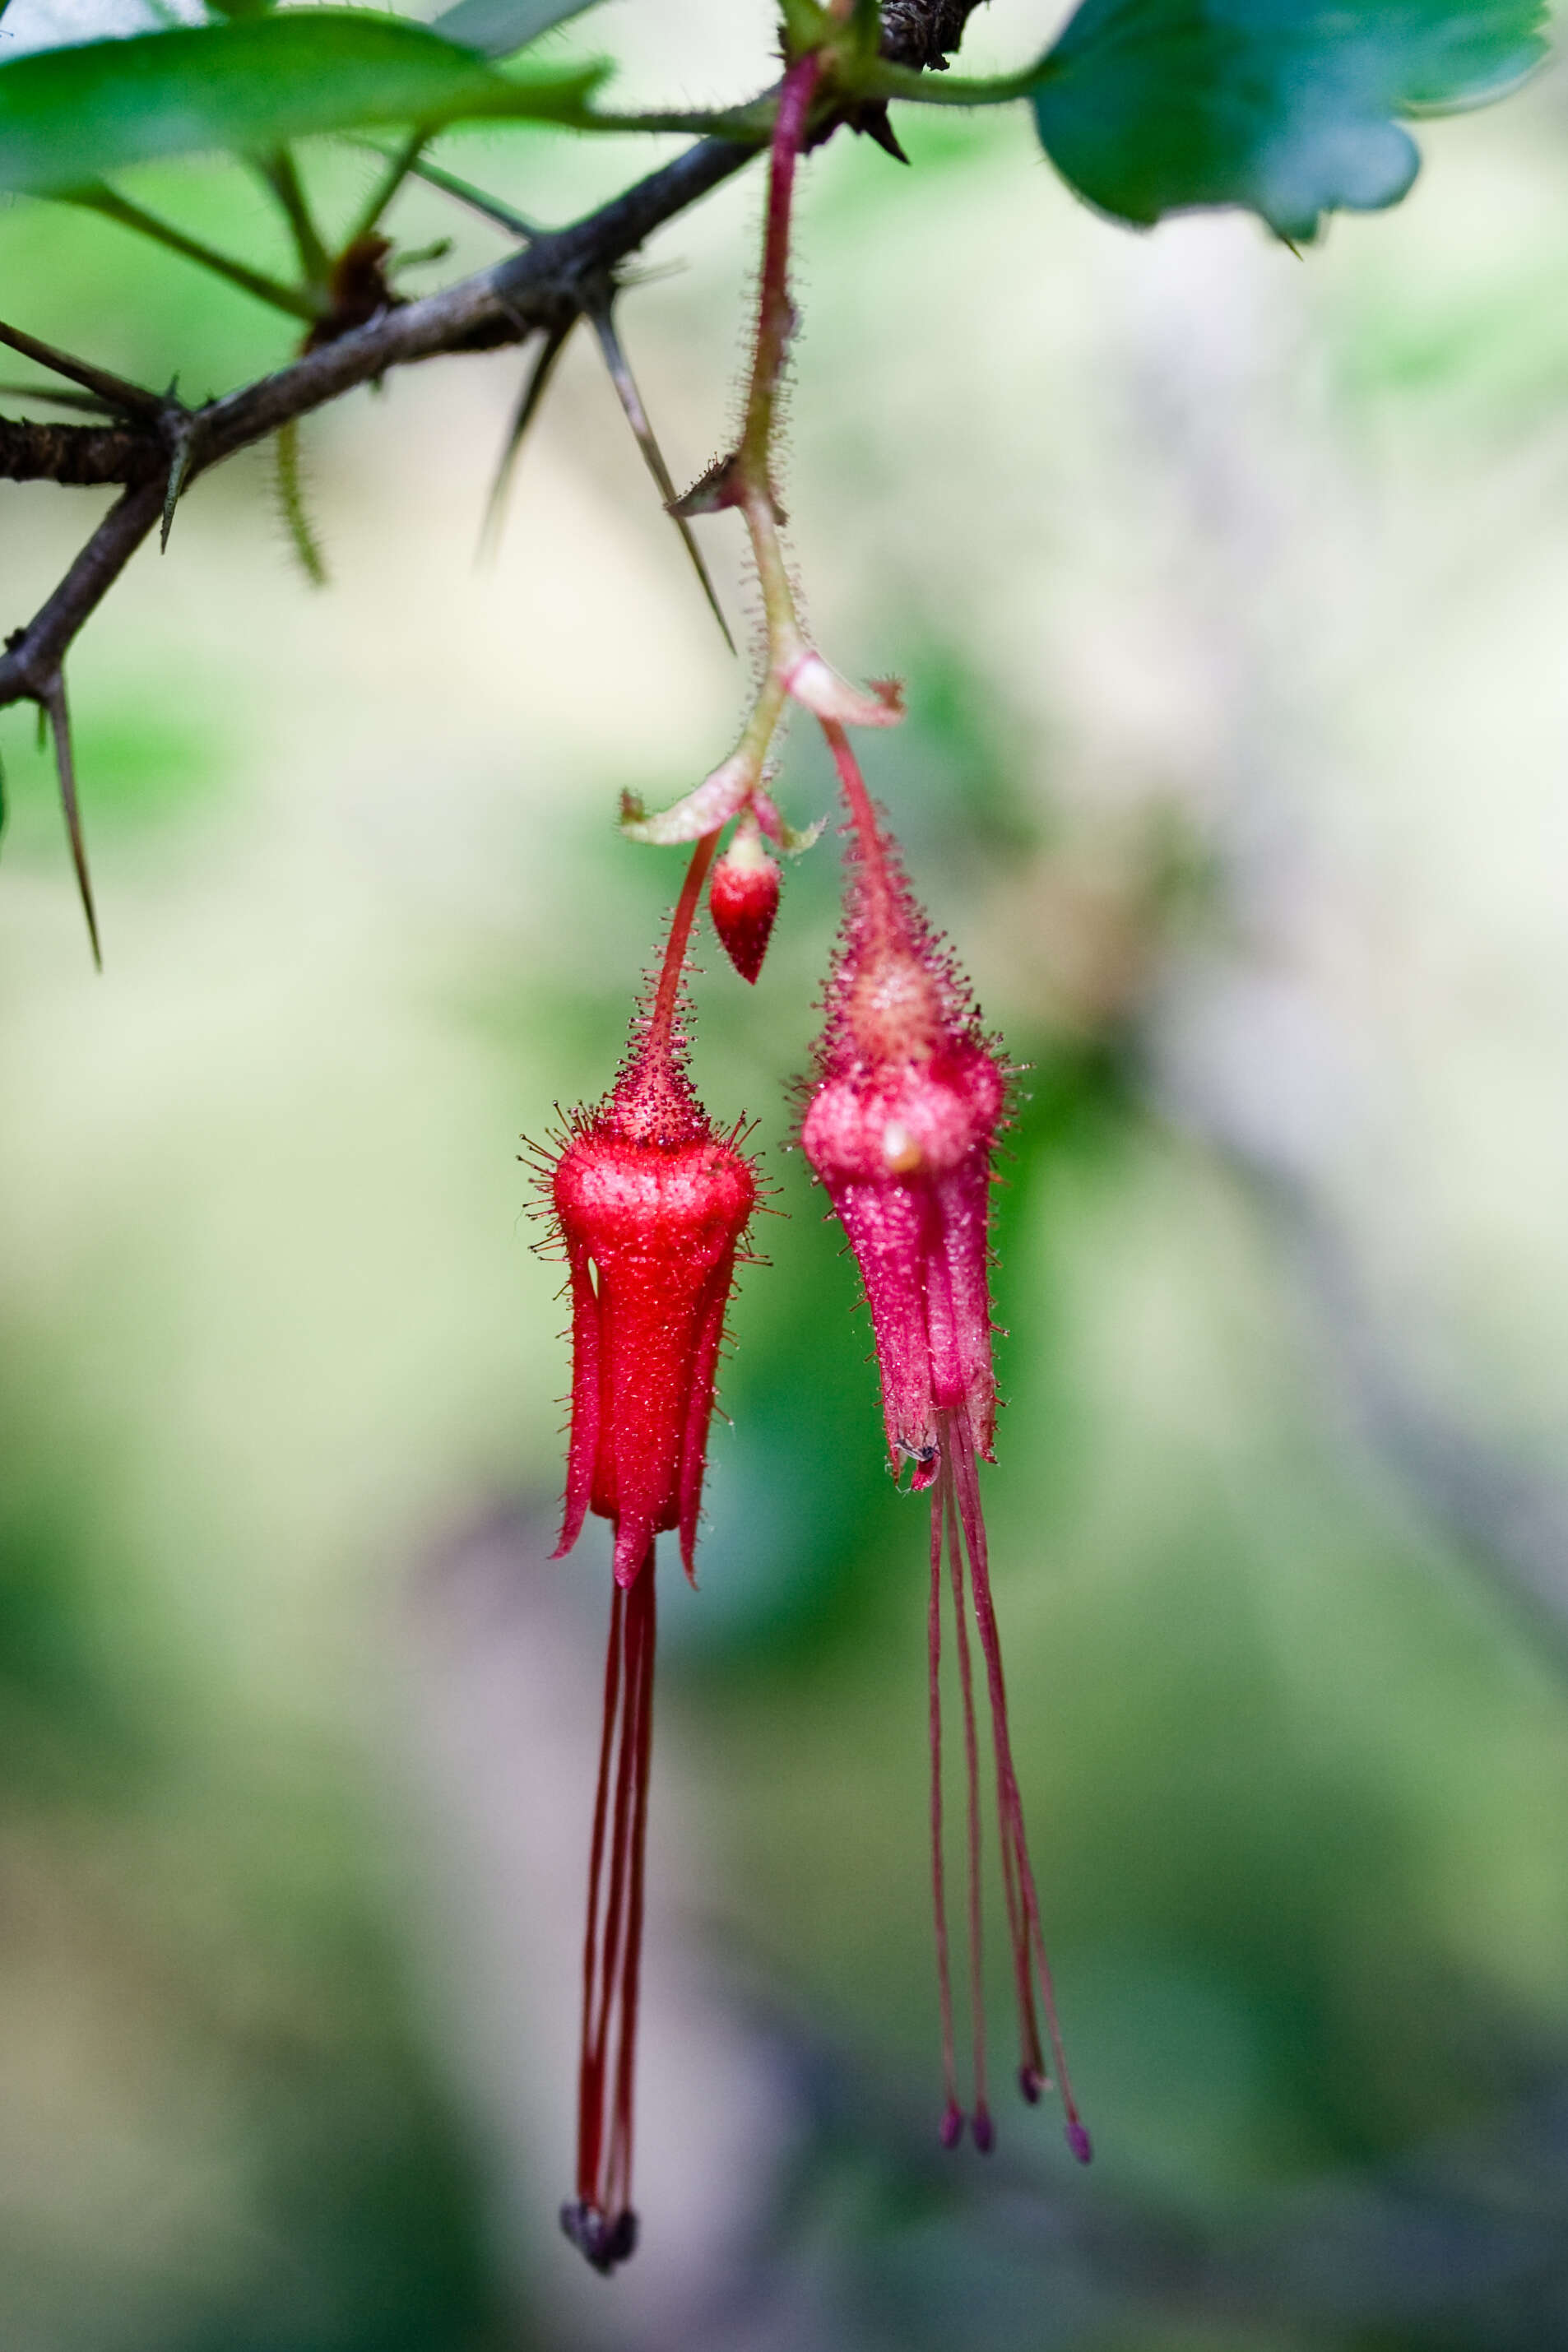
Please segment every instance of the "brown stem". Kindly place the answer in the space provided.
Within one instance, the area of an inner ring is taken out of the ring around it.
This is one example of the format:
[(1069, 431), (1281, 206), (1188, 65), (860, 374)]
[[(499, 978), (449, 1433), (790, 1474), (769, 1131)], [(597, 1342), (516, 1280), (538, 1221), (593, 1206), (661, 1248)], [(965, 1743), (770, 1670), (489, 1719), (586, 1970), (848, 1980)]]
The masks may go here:
[[(716, 138), (701, 142), (581, 221), (544, 236), (498, 265), (426, 298), (397, 308), (247, 387), (189, 413), (187, 481), (297, 418), (405, 363), (451, 352), (493, 348), (514, 341), (582, 307), (584, 287), (602, 288), (604, 273), (660, 226), (745, 165), (754, 151), (745, 143)], [(58, 428), (62, 465), (91, 463), (99, 478), (117, 478), (132, 484), (32, 621), (12, 635), (0, 659), (0, 706), (45, 698), (39, 684), (56, 674), (71, 642), (162, 512), (162, 484), (148, 475), (167, 471), (168, 449), (160, 418), (148, 415), (144, 448), (124, 447), (122, 473), (100, 427)], [(148, 408), (157, 397), (111, 380), (121, 401), (134, 391)], [(0, 338), (26, 352), (34, 341), (14, 330)], [(77, 381), (110, 381), (77, 362)]]
[[(741, 139), (711, 137), (700, 142), (583, 219), (561, 231), (542, 235), (495, 267), (383, 315), (250, 385), (192, 413), (187, 479), (276, 432), (281, 425), (402, 365), (446, 352), (490, 348), (520, 341), (583, 305), (583, 288), (603, 289), (605, 273), (639, 247), (653, 232), (746, 165), (756, 150)], [(64, 653), (161, 510), (138, 498), (120, 502), (41, 611), (0, 656), (0, 707), (39, 697), (33, 680), (58, 669)], [(61, 427), (53, 446), (63, 470), (53, 478), (81, 479), (72, 467), (91, 467), (93, 480), (122, 480), (139, 490), (166, 454), (161, 420), (148, 415), (147, 455), (127, 443), (109, 446), (97, 427)], [(956, 41), (972, 0), (888, 0), (884, 53), (896, 61), (938, 66)], [(149, 409), (162, 405), (154, 394), (116, 383), (120, 394), (134, 390)], [(3, 338), (26, 350), (32, 340), (14, 333)]]

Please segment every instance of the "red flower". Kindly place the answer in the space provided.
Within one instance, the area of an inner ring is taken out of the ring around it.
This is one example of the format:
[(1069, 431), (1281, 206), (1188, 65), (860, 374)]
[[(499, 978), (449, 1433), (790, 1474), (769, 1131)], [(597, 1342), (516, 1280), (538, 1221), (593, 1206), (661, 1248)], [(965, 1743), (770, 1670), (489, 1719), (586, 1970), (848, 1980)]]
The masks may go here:
[(711, 841), (688, 877), (652, 1009), (637, 1028), (623, 1072), (602, 1107), (574, 1118), (547, 1179), (556, 1229), (569, 1265), (573, 1348), (572, 1420), (560, 1557), (574, 1546), (589, 1510), (613, 1522), (615, 1574), (584, 1946), (576, 2196), (562, 2209), (563, 2227), (595, 2267), (607, 2272), (634, 2251), (637, 2227), (630, 2201), (634, 2080), (655, 1654), (655, 1538), (678, 1528), (683, 1562), (691, 1575), (717, 1361), (738, 1251), (757, 1196), (753, 1164), (710, 1122), (685, 1073), (676, 1007), (682, 958)]
[(752, 1163), (714, 1130), (673, 1055), (649, 1055), (644, 1044), (603, 1107), (575, 1124), (552, 1175), (552, 1200), (569, 1267), (573, 1313), (573, 1400), (564, 1512), (557, 1558), (573, 1549), (588, 1511), (614, 1521), (616, 1581), (629, 1587), (652, 1552), (656, 1534), (679, 1528), (682, 1562), (690, 1575), (718, 1355), (739, 1242), (756, 1200)]
[(911, 1487), (931, 1492), (930, 1638), (932, 1874), (946, 2092), (942, 2137), (953, 2146), (965, 2119), (957, 2095), (944, 1893), (939, 1669), (943, 1556), (951, 1584), (964, 1725), (968, 1800), (968, 1910), (974, 2085), (972, 2127), (980, 2148), (992, 2145), (980, 1989), (981, 1902), (978, 1748), (965, 1602), (967, 1586), (985, 1667), (994, 1748), (1003, 1872), (1020, 2029), (1020, 2088), (1032, 2103), (1047, 2081), (1038, 2023), (1043, 2011), (1074, 2154), (1086, 2162), (1091, 2152), (1067, 2074), (1008, 1732), (1005, 1695), (978, 1481), (978, 1458), (991, 1459), (996, 1405), (989, 1289), (989, 1195), (995, 1136), (1004, 1108), (1005, 1070), (982, 1031), (970, 992), (916, 903), (870, 803), (841, 728), (826, 725), (853, 818), (845, 921), (818, 1048), (818, 1077), (803, 1120), (802, 1147), (843, 1224), (859, 1267), (871, 1313), (893, 1468), (912, 1463)]

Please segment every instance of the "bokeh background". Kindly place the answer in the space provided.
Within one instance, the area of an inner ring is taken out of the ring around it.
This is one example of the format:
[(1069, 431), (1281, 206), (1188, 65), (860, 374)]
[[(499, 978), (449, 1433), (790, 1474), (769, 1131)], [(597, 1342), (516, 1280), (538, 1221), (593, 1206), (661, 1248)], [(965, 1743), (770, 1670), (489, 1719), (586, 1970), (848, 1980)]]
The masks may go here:
[[(780, 1210), (738, 1300), (697, 1595), (667, 1567), (639, 2148), (644, 2251), (606, 2286), (556, 2232), (569, 2176), (577, 1960), (608, 1572), (602, 1533), (550, 1564), (566, 1358), (518, 1140), (604, 1087), (679, 866), (616, 835), (616, 793), (673, 796), (722, 754), (745, 700), (584, 336), (571, 348), (487, 564), (475, 541), (522, 365), (516, 353), (426, 364), (305, 425), (304, 454), (331, 590), (301, 580), (260, 451), (202, 482), (89, 630), (70, 670), (108, 970), (92, 976), (48, 772), (23, 711), (0, 717), (8, 803), (0, 889), (0, 2338), (8, 2352), (1552, 2352), (1568, 2332), (1568, 88), (1555, 70), (1501, 109), (1424, 131), (1427, 165), (1408, 204), (1297, 257), (1235, 218), (1117, 232), (1063, 194), (1017, 111), (902, 123), (914, 169), (840, 137), (808, 173), (787, 503), (815, 624), (844, 669), (908, 677), (910, 720), (866, 754), (924, 893), (1027, 1074), (1001, 1211), (1004, 1430), (987, 1490), (1021, 1767), (1076, 2072), (1100, 2155), (1079, 2175), (1049, 2111), (1003, 2110), (997, 2155), (942, 2157), (925, 1867), (921, 1511), (889, 1486), (855, 1284), (787, 1141), (837, 901), (833, 837), (790, 872), (776, 944), (754, 996), (706, 948), (695, 1067), (716, 1114), (752, 1113)], [(136, 378), (218, 391), (286, 357), (286, 324), (105, 223), (27, 203), (0, 212), (0, 311)], [(677, 478), (711, 458), (732, 415), (760, 195), (752, 174), (661, 235), (621, 322)], [(771, 27), (759, 0), (619, 0), (560, 43), (621, 58), (626, 102), (724, 100), (766, 79)], [(669, 149), (524, 133), (454, 136), (449, 161), (543, 219), (568, 218)], [(98, 493), (5, 487), (5, 618), (28, 614), (89, 529)], [(134, 193), (258, 260), (283, 260), (266, 197), (236, 170), (149, 170)], [(502, 242), (432, 191), (408, 194), (396, 227), (479, 267)], [(964, 48), (977, 66), (1025, 56), (1052, 11), (994, 0)], [(830, 807), (826, 762), (801, 730), (781, 788), (797, 823)], [(370, 165), (310, 153), (324, 208), (346, 218)], [(701, 526), (730, 612), (750, 613), (733, 532)]]

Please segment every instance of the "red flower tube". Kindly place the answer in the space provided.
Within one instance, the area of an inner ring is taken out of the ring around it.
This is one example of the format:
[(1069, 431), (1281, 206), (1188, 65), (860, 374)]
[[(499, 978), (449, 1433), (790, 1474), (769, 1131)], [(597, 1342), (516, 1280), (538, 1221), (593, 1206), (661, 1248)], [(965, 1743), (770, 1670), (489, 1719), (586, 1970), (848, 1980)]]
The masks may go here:
[(700, 844), (675, 917), (653, 1005), (635, 1028), (625, 1066), (604, 1104), (570, 1120), (562, 1149), (544, 1169), (558, 1238), (568, 1263), (573, 1347), (572, 1415), (560, 1557), (572, 1549), (590, 1511), (613, 1522), (615, 1574), (584, 1938), (576, 2193), (562, 2209), (562, 2226), (595, 2268), (607, 2273), (635, 2250), (637, 2222), (630, 2202), (636, 2042), (652, 1722), (656, 1536), (676, 1530), (687, 1574), (691, 1574), (719, 1349), (738, 1254), (757, 1195), (752, 1162), (710, 1122), (685, 1071), (678, 1002), (685, 950), (714, 836)]
[(912, 1489), (931, 1491), (930, 1713), (933, 1896), (946, 2096), (941, 2137), (955, 2146), (965, 2122), (957, 2090), (944, 1883), (940, 1682), (944, 1559), (951, 1590), (963, 1721), (968, 1802), (968, 1927), (973, 2068), (973, 2137), (983, 2150), (992, 2145), (981, 1990), (980, 1808), (978, 1741), (965, 1599), (970, 1600), (984, 1665), (992, 1724), (1004, 1883), (1020, 2032), (1019, 2087), (1032, 2104), (1048, 2081), (1038, 2021), (1043, 2013), (1074, 2155), (1086, 2163), (1092, 2152), (1068, 2078), (1008, 1730), (1005, 1693), (979, 1488), (978, 1460), (991, 1460), (996, 1406), (989, 1288), (989, 1200), (995, 1135), (1004, 1109), (1005, 1071), (982, 1030), (970, 992), (916, 903), (872, 807), (841, 727), (825, 722), (852, 818), (846, 914), (802, 1136), (803, 1150), (849, 1237), (871, 1312), (889, 1455), (895, 1471), (910, 1463)]

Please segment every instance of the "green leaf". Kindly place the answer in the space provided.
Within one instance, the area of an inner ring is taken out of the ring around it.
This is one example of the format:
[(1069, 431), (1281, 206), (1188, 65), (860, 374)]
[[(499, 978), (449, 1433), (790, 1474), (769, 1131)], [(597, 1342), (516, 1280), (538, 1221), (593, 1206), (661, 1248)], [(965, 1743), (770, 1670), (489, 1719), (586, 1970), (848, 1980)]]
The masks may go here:
[(1419, 167), (1419, 152), (1397, 118), (1452, 110), (1500, 95), (1524, 77), (1543, 55), (1544, 8), (1534, 0), (1389, 0), (1383, 5), (1335, 5), (1335, 0), (1085, 0), (1045, 60), (1032, 96), (1041, 141), (1058, 171), (1091, 204), (1131, 223), (1148, 226), (1172, 210), (1238, 205), (1255, 210), (1282, 238), (1310, 241), (1326, 211), (1384, 208), (1405, 194)]
[(264, 150), (298, 136), (387, 122), (436, 128), (450, 121), (479, 117), (575, 120), (600, 71), (593, 67), (512, 80), (493, 71), (481, 58), (420, 26), (364, 13), (311, 7), (195, 29), (182, 29), (42, 52), (0, 66), (0, 188), (37, 193), (73, 188), (142, 161), (186, 152)]
[(490, 59), (513, 55), (549, 31), (598, 4), (598, 0), (458, 0), (431, 21), (430, 29)]

